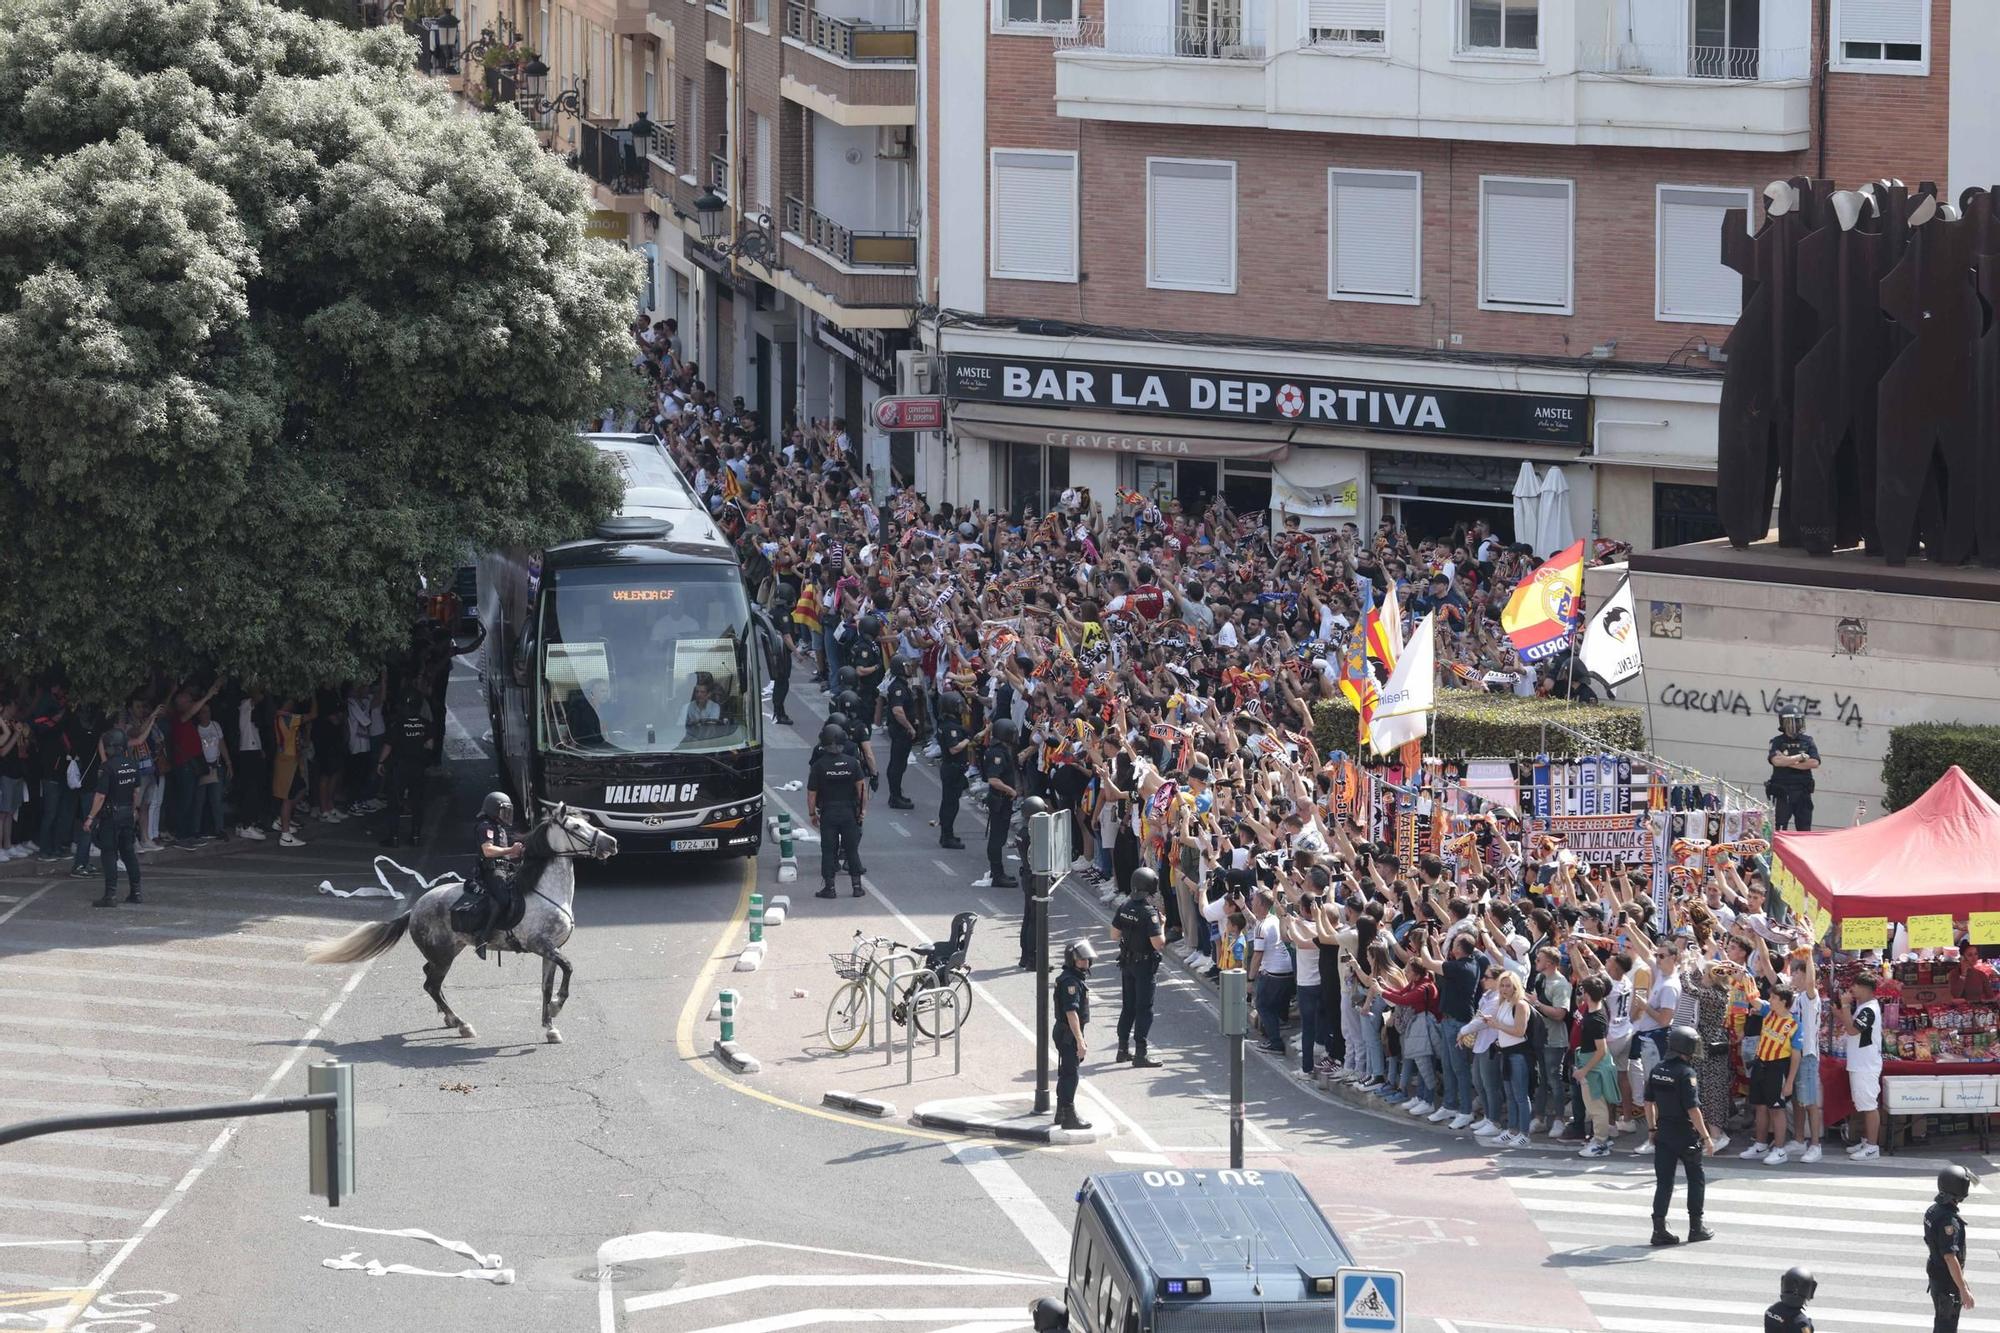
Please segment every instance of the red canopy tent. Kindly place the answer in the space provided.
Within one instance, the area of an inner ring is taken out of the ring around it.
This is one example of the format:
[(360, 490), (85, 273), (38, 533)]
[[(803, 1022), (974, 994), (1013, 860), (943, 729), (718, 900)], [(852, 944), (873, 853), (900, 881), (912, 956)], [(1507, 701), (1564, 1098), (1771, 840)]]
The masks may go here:
[(1917, 801), (1878, 820), (1852, 828), (1809, 833), (1781, 832), (1774, 837), (1774, 856), (1808, 894), (1836, 919), (1877, 917), (1900, 921), (1914, 915), (2000, 910), (2000, 806), (1956, 765)]

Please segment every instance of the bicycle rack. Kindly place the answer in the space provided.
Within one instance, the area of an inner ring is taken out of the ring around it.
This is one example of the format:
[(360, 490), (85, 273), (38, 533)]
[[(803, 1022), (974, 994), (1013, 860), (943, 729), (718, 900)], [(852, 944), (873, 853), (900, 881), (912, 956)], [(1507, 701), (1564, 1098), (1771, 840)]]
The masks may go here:
[[(903, 977), (913, 976), (920, 968), (922, 960), (911, 950), (899, 949), (872, 961), (864, 984), (871, 989), (868, 1008), (868, 1044), (870, 1050), (876, 1049), (878, 1041), (885, 1042), (885, 1065), (893, 1063), (894, 1033), (893, 1009), (896, 981)], [(883, 1036), (878, 1039), (876, 1027), (878, 1014), (883, 1024)], [(899, 964), (909, 964), (906, 970), (899, 969)]]
[[(915, 1016), (927, 1001), (934, 1001), (934, 1019), (947, 1003), (953, 1014), (952, 1037), (954, 1045), (954, 1077), (962, 1071), (962, 1040), (963, 1016), (956, 993), (946, 978), (946, 984), (913, 993), (905, 1044), (905, 1084), (912, 1084), (914, 1077), (914, 1049), (918, 1036)], [(943, 1037), (941, 1027), (933, 1024), (933, 1056), (941, 1056)]]

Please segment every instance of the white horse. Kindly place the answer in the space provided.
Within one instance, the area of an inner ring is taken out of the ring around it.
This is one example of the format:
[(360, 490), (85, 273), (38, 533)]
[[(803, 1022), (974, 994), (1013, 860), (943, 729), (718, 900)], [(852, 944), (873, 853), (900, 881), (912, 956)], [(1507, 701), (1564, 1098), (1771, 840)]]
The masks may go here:
[[(557, 805), (524, 839), (526, 851), (514, 889), (525, 905), (521, 922), (505, 933), (503, 947), (541, 956), (544, 1036), (549, 1043), (563, 1040), (554, 1023), (568, 997), (572, 967), (560, 950), (574, 931), (575, 856), (604, 860), (618, 853), (617, 839), (565, 805)], [(410, 909), (393, 919), (362, 926), (342, 937), (311, 947), (305, 957), (320, 964), (358, 962), (384, 954), (408, 932), (425, 957), (424, 988), (439, 1008), (446, 1027), (456, 1027), (461, 1037), (475, 1037), (475, 1030), (454, 1013), (443, 995), (443, 981), (459, 952), (478, 943), (477, 939), (453, 929), (450, 910), (463, 891), (462, 884), (442, 884), (426, 892)], [(562, 976), (559, 992), (554, 985), (558, 970)]]

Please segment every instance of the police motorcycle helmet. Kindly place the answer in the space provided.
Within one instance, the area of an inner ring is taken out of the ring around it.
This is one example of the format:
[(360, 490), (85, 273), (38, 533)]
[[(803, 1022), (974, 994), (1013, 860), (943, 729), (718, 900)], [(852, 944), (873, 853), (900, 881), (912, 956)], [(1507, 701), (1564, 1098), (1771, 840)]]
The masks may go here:
[(832, 715), (823, 726), (819, 735), (819, 745), (823, 748), (831, 750), (841, 748), (847, 740), (845, 727), (834, 719), (839, 715)]
[(1666, 1041), (1668, 1056), (1691, 1060), (1699, 1054), (1702, 1044), (1699, 1032), (1693, 1027), (1683, 1024), (1676, 1025), (1669, 1030)]
[(1804, 729), (1804, 715), (1796, 709), (1787, 709), (1779, 714), (1780, 733), (1787, 738), (1795, 738), (1801, 735)]
[(128, 741), (125, 731), (121, 729), (113, 729), (105, 733), (103, 742), (107, 755), (112, 758), (121, 758), (127, 753)]
[(1010, 746), (1017, 743), (1019, 735), (1018, 725), (1010, 718), (1001, 718), (992, 724), (992, 739), (997, 743)]
[(863, 701), (858, 691), (850, 688), (841, 690), (835, 697), (835, 708), (852, 720), (859, 720), (863, 712)]
[(514, 816), (514, 804), (510, 795), (502, 791), (491, 791), (483, 800), (480, 819), (510, 825)]
[(859, 618), (857, 622), (857, 631), (861, 638), (872, 641), (880, 638), (883, 631), (883, 625), (879, 616), (870, 614)]
[(1070, 963), (1095, 961), (1098, 956), (1096, 949), (1088, 939), (1079, 938), (1071, 942), (1065, 950), (1065, 962)]
[(955, 690), (945, 690), (939, 696), (939, 707), (944, 716), (957, 720), (964, 718), (965, 700), (963, 695)]
[(1817, 1291), (1817, 1281), (1810, 1270), (1799, 1265), (1788, 1269), (1780, 1278), (1780, 1302), (1802, 1307), (1812, 1300)]
[(839, 691), (851, 691), (858, 687), (860, 678), (857, 668), (850, 666), (842, 666), (836, 674), (836, 681)]
[(1961, 1202), (1967, 1198), (1975, 1181), (1975, 1177), (1967, 1168), (1954, 1164), (1941, 1169), (1937, 1178), (1937, 1189), (1940, 1196)]
[(1141, 867), (1133, 871), (1130, 878), (1131, 890), (1134, 895), (1148, 898), (1156, 896), (1160, 890), (1159, 875), (1150, 868)]

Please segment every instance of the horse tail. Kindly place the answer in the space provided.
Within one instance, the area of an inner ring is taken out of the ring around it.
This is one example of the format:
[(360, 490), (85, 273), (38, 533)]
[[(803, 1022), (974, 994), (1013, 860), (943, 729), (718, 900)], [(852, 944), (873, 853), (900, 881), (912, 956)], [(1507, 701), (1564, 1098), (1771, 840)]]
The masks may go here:
[(372, 959), (388, 951), (405, 935), (411, 919), (411, 912), (407, 911), (392, 920), (366, 924), (337, 939), (323, 942), (308, 949), (305, 956), (307, 961), (315, 963), (348, 963)]

